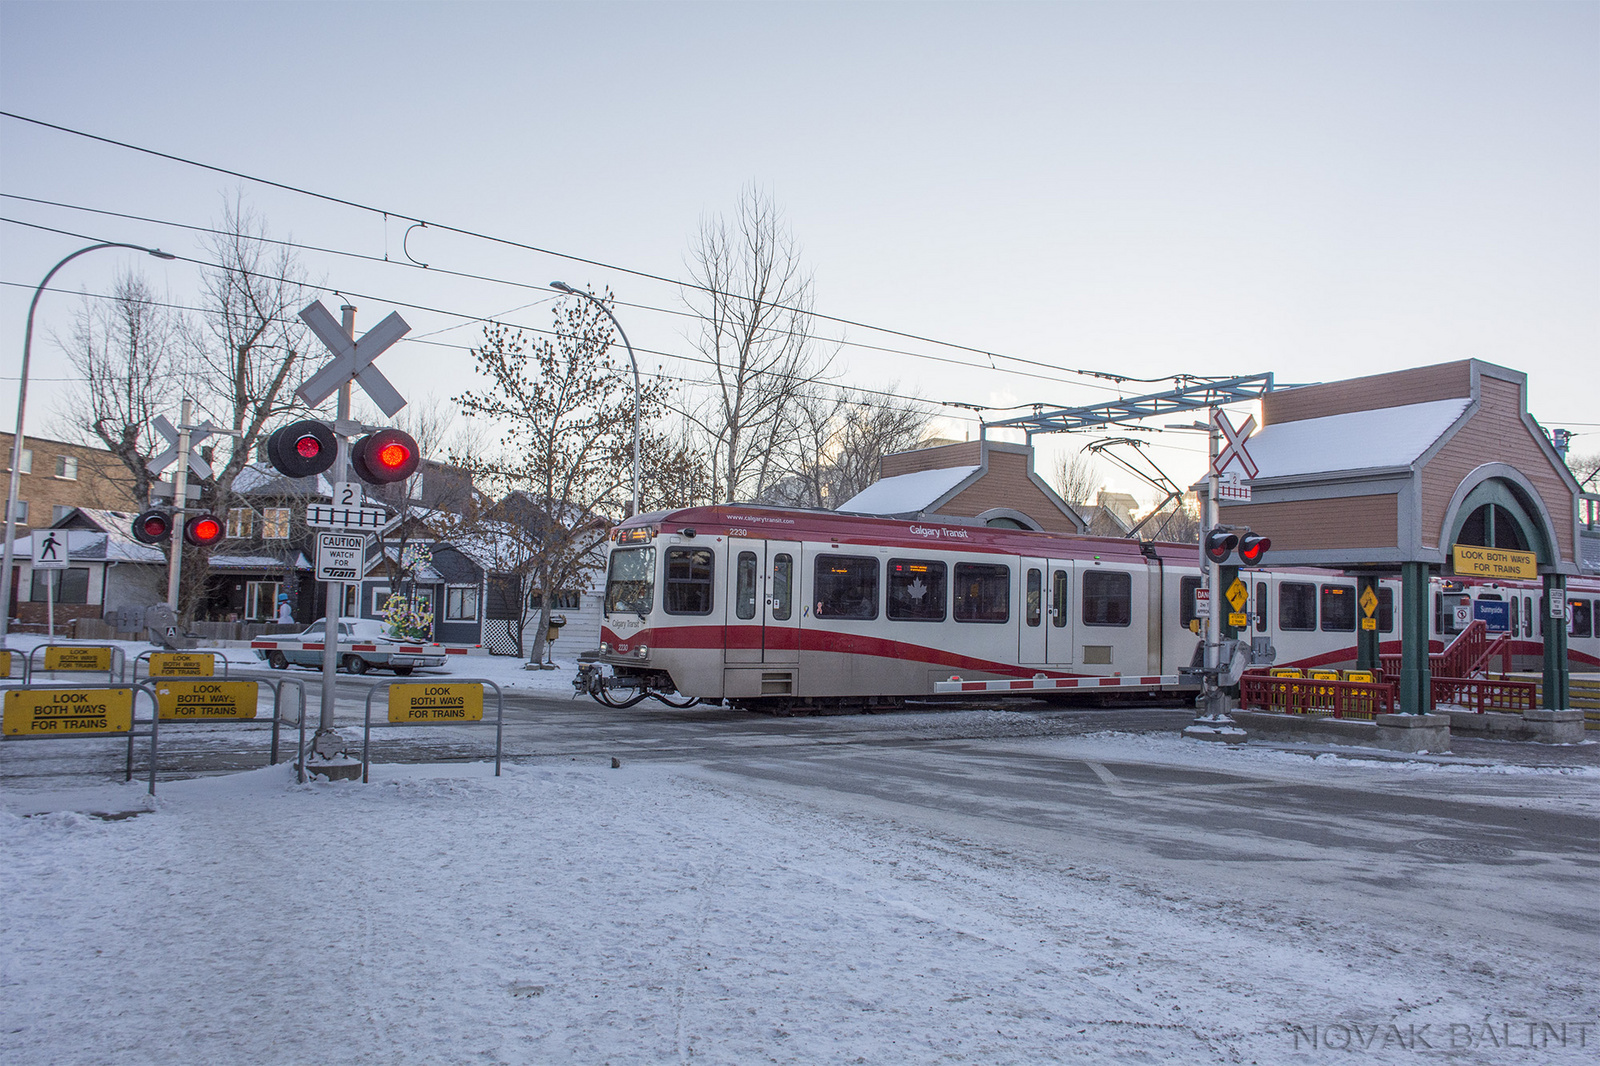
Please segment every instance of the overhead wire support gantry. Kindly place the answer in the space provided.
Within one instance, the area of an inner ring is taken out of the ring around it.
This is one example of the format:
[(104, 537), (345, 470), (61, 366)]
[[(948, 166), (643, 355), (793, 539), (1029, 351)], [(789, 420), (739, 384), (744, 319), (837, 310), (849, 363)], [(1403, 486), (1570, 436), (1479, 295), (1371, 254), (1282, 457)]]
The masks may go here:
[(1030, 445), (1035, 434), (1066, 432), (1221, 406), (1238, 402), (1257, 400), (1273, 389), (1273, 373), (1264, 373), (1237, 377), (1204, 379), (1188, 378), (1192, 383), (1174, 389), (1142, 396), (1112, 400), (1082, 407), (1048, 410), (1036, 409), (1032, 414), (982, 423), (980, 432), (985, 438), (990, 430), (1006, 428), (1023, 429)]

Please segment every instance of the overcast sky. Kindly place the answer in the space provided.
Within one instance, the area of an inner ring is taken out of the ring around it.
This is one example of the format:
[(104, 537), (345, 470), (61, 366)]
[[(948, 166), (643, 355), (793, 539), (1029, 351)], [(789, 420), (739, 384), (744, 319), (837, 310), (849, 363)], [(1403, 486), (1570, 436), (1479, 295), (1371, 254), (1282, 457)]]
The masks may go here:
[[(842, 383), (987, 406), (988, 421), (1014, 416), (1013, 404), (1080, 405), (1160, 387), (1069, 374), (1085, 369), (1139, 377), (1273, 373), (1279, 383), (1317, 382), (1474, 356), (1529, 372), (1532, 412), (1546, 426), (1577, 430), (1577, 451), (1600, 451), (1600, 11), (1597, 3), (1077, 4), (116, 4), (0, 3), (0, 110), (371, 207), (345, 207), (3, 117), (0, 131), (0, 427), (12, 428), (27, 299), (55, 260), (94, 239), (129, 241), (203, 259), (200, 237), (170, 224), (209, 225), (238, 191), (280, 237), (391, 262), (305, 251), (310, 276), (358, 305), (358, 333), (398, 309), (414, 332), (379, 363), (413, 403), (461, 391), (484, 315), (547, 327), (546, 281), (612, 288), (644, 369), (695, 379), (686, 324), (675, 288), (631, 273), (432, 230), (412, 232), (408, 264), (394, 212), (629, 270), (678, 279), (699, 220), (732, 210), (742, 186), (754, 182), (782, 206), (815, 276), (817, 310), (861, 325), (835, 325)], [(50, 294), (39, 308), (28, 429), (48, 436), (66, 372), (51, 334), (64, 334), (81, 297)], [(118, 271), (135, 265), (179, 304), (194, 301), (197, 266), (102, 251), (66, 267), (52, 288), (104, 293)], [(1185, 484), (1204, 469), (1203, 439), (1166, 431), (1152, 436), (1152, 456)], [(947, 407), (949, 435), (977, 434), (972, 412)], [(1087, 443), (1077, 436), (1038, 442), (1046, 453)], [(884, 327), (956, 346), (899, 338), (866, 327)], [(80, 207), (138, 215), (147, 223), (83, 212)], [(464, 282), (441, 269), (499, 280)]]

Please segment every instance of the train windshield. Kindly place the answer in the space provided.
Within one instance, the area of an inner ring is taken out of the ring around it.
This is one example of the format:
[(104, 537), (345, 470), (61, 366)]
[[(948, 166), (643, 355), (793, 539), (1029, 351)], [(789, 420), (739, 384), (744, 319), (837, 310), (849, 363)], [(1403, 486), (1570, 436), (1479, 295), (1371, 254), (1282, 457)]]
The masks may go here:
[(605, 613), (649, 613), (653, 606), (656, 549), (652, 546), (635, 548), (617, 549), (612, 552), (609, 562), (605, 599)]

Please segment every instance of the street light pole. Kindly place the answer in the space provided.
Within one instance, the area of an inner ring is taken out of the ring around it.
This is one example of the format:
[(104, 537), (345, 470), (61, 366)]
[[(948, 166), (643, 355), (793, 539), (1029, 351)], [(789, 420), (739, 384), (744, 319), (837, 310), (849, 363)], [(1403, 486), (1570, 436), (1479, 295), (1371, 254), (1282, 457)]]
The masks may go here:
[(594, 303), (609, 317), (622, 339), (629, 356), (634, 379), (633, 452), (632, 504), (630, 516), (639, 514), (640, 504), (640, 414), (641, 394), (640, 377), (636, 357), (626, 335), (615, 316), (606, 304), (589, 292), (578, 290), (560, 281), (552, 281), (550, 287), (568, 294), (584, 297)]
[(15, 517), (18, 501), (21, 456), (23, 452), (25, 407), (31, 355), (31, 337), (36, 309), (42, 294), (55, 274), (70, 261), (89, 252), (109, 248), (122, 248), (140, 251), (163, 260), (175, 260), (176, 255), (138, 245), (116, 242), (101, 242), (80, 249), (64, 257), (44, 276), (32, 299), (27, 317), (16, 423), (12, 451), (9, 487), (6, 509), (3, 560), (0, 564), (0, 648), (4, 647), (9, 628), (10, 611), (15, 607), (11, 599), (15, 533)]

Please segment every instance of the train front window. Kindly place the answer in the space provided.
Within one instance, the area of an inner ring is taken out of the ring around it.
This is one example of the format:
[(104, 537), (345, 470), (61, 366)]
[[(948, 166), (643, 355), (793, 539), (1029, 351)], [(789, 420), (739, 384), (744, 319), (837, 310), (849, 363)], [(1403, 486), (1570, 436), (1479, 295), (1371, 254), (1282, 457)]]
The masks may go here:
[(887, 602), (886, 615), (890, 620), (943, 621), (946, 613), (946, 564), (939, 561), (891, 558), (888, 562)]
[(713, 554), (710, 549), (675, 547), (667, 549), (664, 597), (664, 608), (670, 614), (709, 614), (712, 609)]
[(998, 564), (956, 563), (955, 568), (955, 598), (953, 614), (958, 622), (1004, 623), (1009, 617), (1010, 567)]
[(652, 546), (613, 550), (609, 562), (604, 607), (606, 614), (619, 613), (649, 614), (653, 606), (653, 597), (656, 549)]
[(871, 620), (878, 616), (878, 566), (876, 558), (835, 555), (820, 555), (816, 558), (814, 583), (816, 602), (814, 611), (815, 617), (827, 619)]

